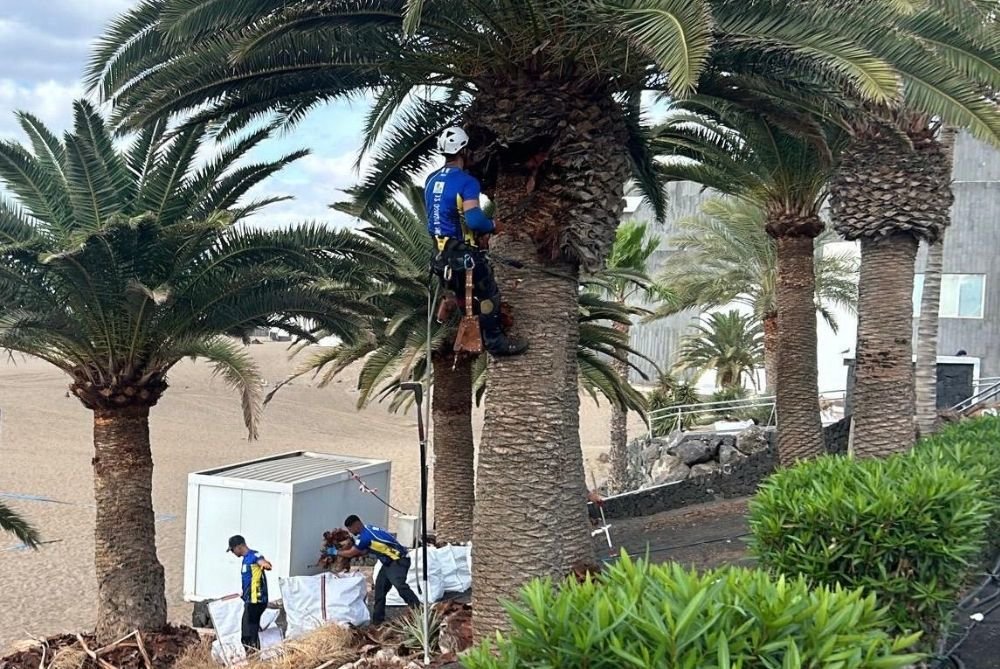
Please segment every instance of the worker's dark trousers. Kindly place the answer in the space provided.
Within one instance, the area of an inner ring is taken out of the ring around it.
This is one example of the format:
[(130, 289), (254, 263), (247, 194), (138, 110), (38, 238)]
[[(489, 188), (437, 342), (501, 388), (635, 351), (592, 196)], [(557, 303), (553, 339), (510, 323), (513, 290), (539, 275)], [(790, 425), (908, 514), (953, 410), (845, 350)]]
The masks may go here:
[(411, 607), (421, 606), (420, 600), (407, 583), (406, 579), (410, 566), (410, 559), (406, 557), (387, 563), (383, 563), (374, 585), (374, 601), (372, 623), (379, 624), (385, 621), (386, 598), (390, 589), (394, 587), (407, 605)]
[(261, 618), (267, 607), (267, 603), (249, 603), (245, 602), (242, 621), (241, 640), (243, 645), (249, 649), (260, 650), (260, 640), (259, 635)]
[[(450, 238), (445, 248), (435, 257), (433, 265), (434, 271), (443, 281), (447, 289), (453, 291), (460, 300), (465, 298), (465, 275), (467, 258), (471, 260), (473, 276), (474, 313), (478, 315), (484, 344), (487, 350), (494, 350), (503, 345), (505, 340), (502, 330), (500, 311), (501, 298), (499, 289), (494, 278), (492, 269), (483, 250), (470, 246)], [(450, 279), (446, 279), (445, 267), (451, 267)]]

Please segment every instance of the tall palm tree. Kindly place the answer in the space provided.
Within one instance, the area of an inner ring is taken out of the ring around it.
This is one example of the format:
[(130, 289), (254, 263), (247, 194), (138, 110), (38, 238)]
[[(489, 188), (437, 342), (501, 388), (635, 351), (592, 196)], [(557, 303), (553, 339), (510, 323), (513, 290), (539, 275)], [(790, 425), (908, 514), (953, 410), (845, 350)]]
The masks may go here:
[[(659, 236), (650, 235), (646, 223), (627, 221), (622, 223), (618, 229), (607, 264), (611, 268), (622, 268), (645, 275), (648, 271), (648, 262), (659, 246)], [(627, 406), (613, 406), (610, 422), (610, 470), (607, 489), (613, 494), (625, 491), (630, 487), (627, 452), (628, 433), (627, 428)], [(621, 279), (611, 283), (610, 300), (624, 307), (642, 293), (651, 298), (656, 291), (630, 280)], [(615, 371), (620, 378), (627, 379), (630, 371), (627, 359), (614, 361)], [(620, 332), (626, 341), (630, 340), (631, 321), (615, 323), (614, 328)]]
[(779, 457), (784, 464), (822, 454), (823, 448), (818, 391), (816, 308), (816, 275), (813, 262), (816, 240), (825, 227), (819, 214), (826, 196), (826, 183), (834, 168), (839, 147), (846, 136), (835, 126), (817, 128), (802, 136), (783, 129), (767, 117), (721, 100), (697, 99), (687, 103), (676, 103), (667, 122), (658, 130), (656, 142), (664, 155), (674, 155), (662, 168), (670, 179), (694, 181), (754, 204), (764, 212), (764, 230), (775, 242), (777, 272), (775, 292), (781, 359), (775, 378)]
[(917, 335), (915, 376), (915, 414), (919, 435), (927, 436), (936, 432), (939, 420), (937, 401), (937, 360), (940, 296), (943, 273), (943, 263), (945, 234), (943, 230), (936, 243), (927, 245), (927, 251)]
[[(379, 307), (366, 328), (366, 335), (357, 342), (331, 347), (308, 356), (295, 374), (320, 373), (320, 385), (328, 384), (349, 366), (363, 360), (358, 380), (359, 409), (382, 397), (394, 396), (392, 410), (408, 406), (403, 396), (393, 394), (401, 382), (426, 377), (428, 287), (426, 218), (421, 187), (410, 184), (399, 192), (398, 197), (366, 212), (353, 201), (334, 205), (336, 209), (360, 218), (366, 225), (358, 234), (371, 240), (376, 252), (359, 259), (358, 273), (373, 279), (366, 301)], [(430, 323), (434, 466), (433, 470), (435, 531), (439, 541), (464, 542), (472, 540), (472, 515), (475, 499), (472, 412), (474, 395), (481, 397), (485, 382), (486, 358), (457, 357), (451, 352), (457, 324), (454, 318), (442, 324)], [(632, 271), (606, 271), (584, 280), (590, 289), (580, 294), (578, 315), (581, 335), (577, 350), (581, 388), (596, 400), (605, 396), (616, 410), (645, 411), (645, 397), (628, 384), (629, 355), (642, 355), (628, 346), (628, 336), (620, 329), (634, 315), (645, 314), (644, 310), (604, 298), (595, 291), (628, 290), (630, 286), (641, 286), (643, 278)]]
[(7, 505), (0, 501), (0, 531), (6, 532), (12, 534), (27, 547), (36, 550), (40, 544), (40, 538), (36, 529), (28, 522)]
[(764, 362), (764, 339), (762, 325), (753, 315), (731, 310), (709, 314), (707, 320), (700, 320), (693, 327), (694, 332), (684, 337), (678, 355), (677, 370), (699, 372), (712, 371), (716, 372), (716, 385), (724, 389), (743, 388), (746, 381), (757, 387), (756, 370)]
[[(861, 276), (855, 370), (854, 449), (859, 456), (880, 456), (907, 449), (914, 441), (914, 374), (912, 362), (912, 300), (914, 265), (919, 241), (935, 244), (948, 226), (953, 196), (951, 189), (952, 152), (940, 138), (944, 122), (972, 132), (979, 138), (1000, 146), (1000, 112), (995, 101), (985, 93), (1000, 89), (1000, 43), (997, 39), (996, 3), (967, 0), (927, 3), (898, 22), (924, 50), (932, 67), (927, 77), (905, 80), (905, 108), (891, 110), (869, 105), (852, 124), (852, 139), (830, 193), (836, 231), (849, 240), (861, 240)], [(959, 105), (970, 111), (964, 115), (950, 114)]]
[[(722, 307), (731, 303), (741, 303), (751, 308), (763, 327), (765, 380), (769, 390), (773, 391), (780, 349), (777, 319), (777, 242), (765, 232), (766, 213), (758, 206), (739, 198), (715, 197), (702, 202), (700, 213), (678, 221), (679, 232), (670, 238), (669, 245), (675, 250), (657, 282), (670, 297), (654, 313), (653, 318), (665, 317), (693, 308), (709, 309)], [(835, 305), (853, 312), (857, 301), (857, 262), (850, 254), (831, 252), (827, 246), (838, 239), (832, 231), (824, 230), (814, 241), (815, 304), (818, 312), (836, 333), (838, 326), (833, 311)]]
[[(375, 100), (367, 125), (366, 150), (385, 140), (374, 154), (375, 176), (363, 185), (371, 203), (428, 162), (436, 132), (460, 118), (474, 139), (473, 168), (497, 206), (502, 233), (495, 238), (495, 250), (530, 267), (527, 271), (502, 271), (502, 284), (523, 278), (531, 290), (507, 291), (521, 330), (533, 343), (526, 355), (494, 362), (479, 471), (477, 559), (474, 572), (477, 627), (482, 632), (504, 625), (505, 615), (498, 598), (532, 577), (565, 574), (575, 562), (593, 557), (583, 510), (577, 503), (585, 488), (579, 445), (576, 367), (578, 270), (596, 270), (610, 250), (621, 211), (623, 182), (633, 173), (661, 213), (663, 203), (640, 114), (640, 93), (645, 89), (690, 94), (715, 53), (724, 54), (732, 71), (716, 78), (720, 90), (746, 85), (745, 95), (758, 98), (809, 71), (808, 78), (851, 87), (858, 95), (891, 106), (897, 97), (898, 75), (879, 50), (902, 50), (890, 33), (874, 48), (859, 45), (884, 34), (888, 12), (880, 4), (847, 13), (812, 3), (649, 0), (489, 0), (484, 2), (389, 0), (258, 0), (238, 3), (213, 0), (145, 0), (111, 26), (95, 52), (88, 80), (114, 102), (126, 127), (136, 128), (166, 115), (184, 113), (219, 122), (223, 133), (277, 111), (279, 121), (297, 121), (320, 102), (374, 92)], [(759, 65), (780, 61), (793, 64), (779, 78), (756, 74)], [(525, 565), (515, 534), (533, 543), (535, 558)]]
[(262, 382), (257, 366), (231, 335), (244, 336), (257, 326), (276, 326), (303, 337), (311, 336), (301, 317), (348, 338), (367, 309), (353, 299), (353, 289), (337, 287), (339, 252), (351, 238), (314, 226), (267, 232), (237, 225), (273, 200), (240, 203), (245, 192), (302, 155), (299, 151), (272, 162), (242, 165), (236, 163), (270, 134), (262, 130), (222, 148), (216, 157), (196, 170), (195, 157), (207, 132), (203, 125), (191, 126), (167, 139), (162, 122), (145, 129), (125, 151), (117, 151), (103, 119), (87, 102), (76, 102), (73, 130), (60, 139), (30, 114), (18, 115), (32, 148), (10, 141), (0, 142), (0, 180), (18, 199), (0, 201), (0, 348), (39, 357), (69, 375), (71, 391), (94, 416), (95, 557), (98, 587), (98, 637), (103, 644), (136, 629), (151, 630), (163, 627), (167, 617), (163, 569), (156, 556), (148, 414), (168, 388), (168, 372), (183, 358), (200, 358), (213, 362), (219, 375), (240, 394), (250, 437), (256, 437)]

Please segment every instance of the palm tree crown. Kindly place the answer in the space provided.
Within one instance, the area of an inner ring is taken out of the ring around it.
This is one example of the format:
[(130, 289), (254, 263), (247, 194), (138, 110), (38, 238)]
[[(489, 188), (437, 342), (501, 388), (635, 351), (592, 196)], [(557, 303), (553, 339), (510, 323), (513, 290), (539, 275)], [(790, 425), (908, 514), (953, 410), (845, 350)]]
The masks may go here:
[[(971, 115), (969, 97), (955, 93), (965, 80), (931, 69), (924, 44), (911, 38), (916, 23), (896, 32), (883, 30), (899, 17), (882, 3), (868, 3), (849, 14), (819, 3), (649, 0), (492, 0), (487, 2), (384, 0), (260, 0), (239, 3), (210, 0), (145, 0), (113, 23), (99, 44), (89, 68), (89, 83), (115, 102), (125, 126), (135, 128), (167, 115), (197, 110), (193, 118), (217, 120), (227, 132), (274, 112), (282, 122), (295, 122), (320, 102), (374, 92), (376, 97), (367, 121), (363, 150), (383, 142), (374, 157), (373, 175), (361, 187), (366, 206), (375, 203), (428, 163), (436, 133), (446, 125), (464, 119), (476, 138), (478, 170), (488, 191), (501, 171), (513, 165), (526, 166), (530, 184), (540, 184), (539, 175), (563, 183), (575, 176), (582, 191), (575, 205), (586, 215), (568, 216), (561, 230), (530, 230), (536, 242), (595, 268), (611, 247), (613, 226), (603, 225), (605, 198), (616, 196), (629, 167), (661, 214), (663, 203), (640, 114), (639, 94), (646, 89), (689, 95), (704, 76), (709, 86), (749, 100), (793, 95), (789, 81), (811, 82), (811, 101), (819, 104), (830, 87), (850, 89), (857, 96), (890, 106), (898, 96), (900, 72), (910, 72), (951, 103), (945, 115)], [(598, 179), (568, 154), (577, 143), (594, 141), (596, 134), (607, 134), (606, 180)], [(522, 207), (540, 208), (558, 193), (529, 189)], [(760, 67), (763, 62), (786, 64), (782, 72)]]
[(294, 153), (273, 162), (237, 167), (236, 162), (269, 134), (263, 130), (222, 149), (217, 157), (195, 170), (195, 156), (207, 129), (193, 125), (167, 140), (163, 123), (144, 130), (124, 154), (117, 153), (102, 119), (88, 103), (77, 102), (74, 129), (60, 140), (32, 116), (21, 114), (19, 118), (32, 143), (33, 152), (12, 141), (0, 142), (0, 176), (19, 201), (0, 204), (0, 347), (37, 356), (72, 376), (71, 391), (91, 410), (154, 405), (166, 387), (166, 372), (184, 357), (202, 357), (215, 363), (220, 374), (242, 394), (248, 429), (255, 435), (261, 385), (253, 360), (225, 335), (244, 336), (255, 326), (276, 326), (305, 337), (311, 336), (303, 318), (348, 338), (366, 308), (353, 300), (351, 289), (323, 278), (336, 276), (349, 235), (309, 226), (270, 233), (237, 224), (275, 199), (238, 204), (249, 189), (303, 154)]
[(712, 313), (706, 321), (700, 321), (694, 327), (694, 332), (684, 338), (678, 356), (677, 370), (715, 371), (717, 375), (716, 384), (722, 388), (741, 387), (745, 380), (749, 381), (756, 387), (756, 370), (763, 362), (763, 331), (759, 322), (751, 315), (732, 311)]

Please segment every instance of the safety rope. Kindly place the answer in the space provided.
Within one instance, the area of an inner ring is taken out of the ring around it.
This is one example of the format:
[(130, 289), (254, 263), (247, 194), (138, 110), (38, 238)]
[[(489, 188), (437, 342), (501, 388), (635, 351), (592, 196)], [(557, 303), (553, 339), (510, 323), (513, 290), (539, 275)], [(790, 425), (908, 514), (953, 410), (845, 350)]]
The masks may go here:
[(372, 495), (384, 505), (402, 515), (409, 515), (389, 503), (378, 494), (378, 489), (368, 486), (364, 480), (359, 477), (356, 473), (349, 469), (347, 471), (351, 479), (355, 480), (359, 485), (359, 491), (363, 493)]

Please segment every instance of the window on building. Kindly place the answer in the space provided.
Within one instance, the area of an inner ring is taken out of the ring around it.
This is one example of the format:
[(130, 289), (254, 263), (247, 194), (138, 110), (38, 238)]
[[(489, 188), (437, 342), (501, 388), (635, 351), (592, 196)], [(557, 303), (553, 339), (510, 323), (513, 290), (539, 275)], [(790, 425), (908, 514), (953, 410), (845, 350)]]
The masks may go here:
[[(940, 318), (970, 318), (975, 319), (984, 318), (985, 276), (980, 274), (943, 274), (942, 279), (939, 313)], [(923, 290), (924, 274), (916, 274), (915, 278), (913, 299), (914, 316), (919, 316)]]

